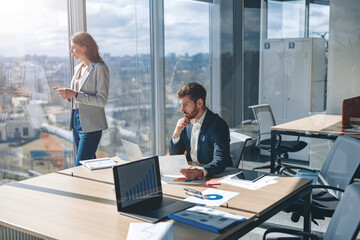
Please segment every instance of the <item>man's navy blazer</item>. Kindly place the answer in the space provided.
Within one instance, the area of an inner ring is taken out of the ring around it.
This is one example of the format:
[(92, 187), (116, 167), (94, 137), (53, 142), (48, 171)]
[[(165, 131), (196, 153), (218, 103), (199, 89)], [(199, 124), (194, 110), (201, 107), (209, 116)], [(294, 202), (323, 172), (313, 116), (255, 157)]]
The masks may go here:
[[(232, 167), (232, 162), (230, 154), (230, 135), (227, 123), (218, 115), (208, 109), (199, 133), (197, 156), (199, 162), (206, 165), (202, 166), (207, 172), (207, 176), (211, 176), (221, 172), (227, 167)], [(171, 155), (179, 154), (183, 154), (186, 149), (186, 157), (188, 161), (192, 161), (190, 154), (190, 143), (193, 124), (190, 124), (181, 132), (179, 141), (175, 144), (170, 140), (169, 150)]]

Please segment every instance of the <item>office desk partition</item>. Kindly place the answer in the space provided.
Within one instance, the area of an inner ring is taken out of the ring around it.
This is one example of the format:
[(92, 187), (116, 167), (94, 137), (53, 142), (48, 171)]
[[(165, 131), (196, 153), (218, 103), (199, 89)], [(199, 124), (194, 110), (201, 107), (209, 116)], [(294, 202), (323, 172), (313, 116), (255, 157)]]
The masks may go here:
[(275, 146), (276, 134), (284, 135), (301, 136), (305, 137), (327, 139), (334, 140), (340, 135), (348, 135), (354, 137), (359, 137), (360, 131), (353, 131), (342, 128), (342, 115), (320, 114), (315, 114), (317, 115), (310, 116), (297, 120), (281, 124), (271, 127), (271, 152), (270, 156), (271, 172), (274, 173), (275, 171), (275, 152), (274, 154)]
[[(140, 222), (142, 221), (119, 214), (116, 209), (115, 199), (115, 195), (113, 191), (113, 185), (70, 176), (61, 174), (52, 173), (44, 176), (38, 177), (8, 185), (0, 186), (0, 224), (41, 238), (50, 239), (126, 239), (130, 222)], [(174, 231), (175, 239), (194, 239), (195, 236), (200, 239), (221, 239), (235, 235), (237, 236), (239, 231), (251, 231), (247, 227), (255, 218), (255, 214), (232, 209), (233, 210), (227, 210), (246, 217), (250, 219), (221, 234), (217, 234), (177, 222), (174, 225)]]

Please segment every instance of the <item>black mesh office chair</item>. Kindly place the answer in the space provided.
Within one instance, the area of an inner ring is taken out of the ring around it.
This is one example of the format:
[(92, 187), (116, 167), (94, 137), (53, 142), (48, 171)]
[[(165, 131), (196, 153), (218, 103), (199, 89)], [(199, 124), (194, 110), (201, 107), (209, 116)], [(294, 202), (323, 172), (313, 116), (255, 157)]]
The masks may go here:
[[(276, 125), (275, 119), (272, 112), (270, 105), (266, 104), (259, 105), (249, 106), (252, 110), (259, 127), (259, 135), (256, 144), (258, 148), (263, 150), (270, 151), (271, 149), (271, 127)], [(275, 156), (277, 163), (274, 170), (278, 172), (282, 165), (282, 159), (288, 159), (288, 152), (297, 152), (301, 150), (306, 147), (307, 143), (299, 140), (300, 136), (295, 141), (282, 140), (281, 134), (276, 136), (275, 151)], [(253, 169), (263, 169), (270, 168), (270, 164), (265, 166), (257, 167)]]
[[(276, 228), (271, 228), (265, 231), (263, 236), (263, 240), (267, 240), (267, 235), (271, 233), (281, 233), (290, 234), (296, 236), (308, 237), (312, 239), (337, 240), (351, 240), (356, 239), (360, 229), (360, 209), (358, 205), (360, 201), (360, 183), (353, 183), (347, 187), (342, 198), (337, 207), (334, 213), (325, 233), (324, 238), (317, 236), (313, 234), (295, 230), (294, 229)], [(295, 239), (287, 237), (285, 238), (276, 238), (279, 239)]]
[(238, 132), (230, 131), (230, 154), (232, 158), (233, 166), (235, 168), (239, 168), (240, 163), (241, 161), (241, 157), (244, 151), (247, 141), (251, 140), (252, 138), (249, 136), (239, 133)]
[[(344, 190), (354, 179), (354, 177), (360, 166), (360, 140), (345, 136), (339, 136), (336, 140), (321, 168), (317, 180), (318, 184), (312, 186), (313, 189), (312, 194), (312, 200), (310, 208), (312, 216), (312, 220), (316, 223), (316, 219), (323, 219), (326, 217), (331, 217), (341, 197)], [(286, 209), (285, 212), (293, 212), (291, 217), (292, 221), (297, 222), (303, 213), (304, 203), (302, 200), (298, 200), (297, 202)], [(310, 171), (315, 171), (302, 167), (288, 166), (281, 169), (279, 173), (287, 175), (297, 173), (293, 170), (298, 169)]]

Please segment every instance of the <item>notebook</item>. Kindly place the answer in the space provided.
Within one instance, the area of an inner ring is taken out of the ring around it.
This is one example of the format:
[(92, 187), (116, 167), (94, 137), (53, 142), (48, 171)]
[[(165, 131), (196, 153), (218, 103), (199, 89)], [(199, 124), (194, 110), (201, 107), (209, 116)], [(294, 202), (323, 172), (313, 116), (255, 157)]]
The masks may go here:
[(158, 156), (154, 156), (148, 158), (120, 165), (114, 166), (113, 169), (117, 209), (119, 213), (150, 222), (156, 222), (167, 217), (168, 214), (172, 214), (181, 210), (186, 209), (195, 205), (194, 203), (187, 202), (170, 198), (163, 196), (162, 190)]
[(138, 145), (134, 143), (127, 141), (123, 139), (121, 139), (121, 141), (123, 145), (124, 149), (129, 160), (132, 161), (138, 160), (143, 158), (142, 152), (141, 151)]

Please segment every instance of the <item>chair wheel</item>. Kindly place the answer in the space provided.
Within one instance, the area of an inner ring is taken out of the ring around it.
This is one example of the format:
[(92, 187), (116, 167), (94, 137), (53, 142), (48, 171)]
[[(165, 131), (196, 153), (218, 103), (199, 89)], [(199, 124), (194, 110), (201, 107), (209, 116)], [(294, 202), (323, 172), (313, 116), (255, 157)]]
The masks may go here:
[(301, 215), (300, 214), (296, 212), (292, 212), (291, 219), (293, 222), (298, 222), (300, 218)]

